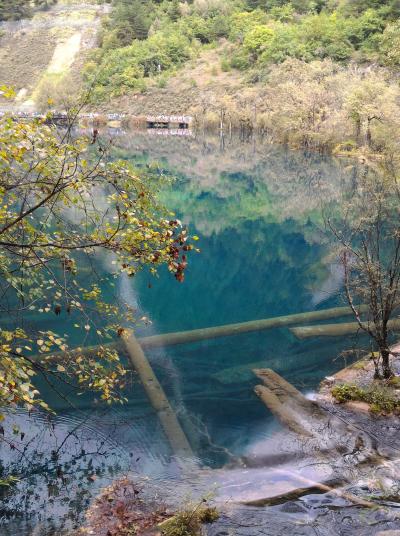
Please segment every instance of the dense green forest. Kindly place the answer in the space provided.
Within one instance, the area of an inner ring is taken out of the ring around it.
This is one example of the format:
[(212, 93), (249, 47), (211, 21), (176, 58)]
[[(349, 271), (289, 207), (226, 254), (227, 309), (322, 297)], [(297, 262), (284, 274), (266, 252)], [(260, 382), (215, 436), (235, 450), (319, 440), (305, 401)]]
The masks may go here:
[(265, 76), (271, 65), (280, 63), (289, 58), (294, 58), (307, 62), (328, 58), (339, 63), (354, 61), (359, 63), (372, 62), (392, 67), (400, 64), (400, 24), (397, 19), (400, 13), (400, 0), (328, 0), (304, 1), (296, 0), (289, 2), (282, 0), (195, 0), (191, 2), (172, 0), (114, 0), (111, 14), (104, 24), (101, 39), (101, 45), (87, 69), (88, 75), (96, 73), (97, 96), (122, 93), (130, 89), (144, 90), (146, 78), (171, 71), (199, 53), (201, 48), (215, 46), (222, 38), (233, 44), (233, 50), (229, 57), (221, 58), (222, 68), (226, 70), (256, 71), (258, 78)]

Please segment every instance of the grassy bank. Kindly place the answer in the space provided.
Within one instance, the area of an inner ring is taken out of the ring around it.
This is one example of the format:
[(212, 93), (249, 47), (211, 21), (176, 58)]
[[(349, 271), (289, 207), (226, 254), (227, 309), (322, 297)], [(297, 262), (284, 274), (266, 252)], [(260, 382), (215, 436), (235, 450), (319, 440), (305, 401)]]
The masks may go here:
[(374, 373), (375, 369), (372, 357), (368, 355), (336, 373), (334, 376), (325, 379), (321, 385), (320, 395), (325, 399), (333, 402), (346, 405), (350, 409), (363, 412), (370, 412), (376, 415), (390, 415), (394, 414), (398, 416), (400, 413), (400, 398), (399, 394), (400, 375), (400, 363), (398, 354), (399, 348), (399, 343), (392, 348), (392, 365), (394, 373), (393, 377), (387, 380), (379, 380), (374, 377)]

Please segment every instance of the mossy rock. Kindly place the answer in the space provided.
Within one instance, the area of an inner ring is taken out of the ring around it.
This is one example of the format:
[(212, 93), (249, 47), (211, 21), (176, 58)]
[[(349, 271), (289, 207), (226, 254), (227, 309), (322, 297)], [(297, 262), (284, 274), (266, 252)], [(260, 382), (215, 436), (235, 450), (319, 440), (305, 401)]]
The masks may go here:
[(357, 361), (351, 365), (351, 368), (355, 370), (364, 370), (368, 362), (364, 359), (362, 359)]
[(392, 386), (396, 388), (400, 388), (400, 376), (393, 376), (391, 379), (390, 377), (389, 384)]

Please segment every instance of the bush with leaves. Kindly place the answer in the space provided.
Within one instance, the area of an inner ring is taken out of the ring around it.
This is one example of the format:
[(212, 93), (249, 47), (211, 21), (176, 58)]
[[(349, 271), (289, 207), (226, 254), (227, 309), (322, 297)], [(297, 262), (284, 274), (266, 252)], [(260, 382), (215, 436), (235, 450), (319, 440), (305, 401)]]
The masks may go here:
[[(107, 146), (103, 145), (94, 132), (93, 139), (73, 137), (72, 130), (75, 115), (70, 115), (70, 127), (61, 132), (40, 120), (24, 123), (5, 116), (0, 121), (0, 279), (2, 299), (0, 305), (3, 318), (13, 319), (14, 329), (0, 329), (0, 406), (23, 404), (29, 408), (36, 404), (45, 405), (40, 399), (35, 383), (36, 374), (44, 375), (50, 385), (66, 376), (79, 389), (86, 387), (100, 392), (102, 399), (108, 402), (122, 398), (120, 390), (124, 383), (125, 370), (116, 352), (107, 348), (104, 342), (120, 333), (123, 322), (133, 323), (136, 319), (134, 312), (128, 304), (117, 305), (111, 290), (116, 276), (122, 273), (130, 277), (147, 266), (154, 274), (159, 266), (166, 264), (177, 280), (182, 281), (187, 263), (186, 253), (193, 247), (188, 243), (187, 231), (157, 202), (156, 194), (163, 180), (158, 173), (144, 172), (125, 162), (109, 159)], [(26, 330), (26, 315), (53, 315), (81, 329), (85, 339), (89, 336), (95, 337), (100, 345), (90, 357), (79, 351), (69, 353), (69, 343), (64, 326), (61, 334), (48, 329), (37, 331), (34, 323)], [(106, 252), (114, 258), (115, 274), (98, 282), (93, 275), (85, 286), (80, 276), (84, 266), (88, 267), (100, 252)], [(58, 366), (45, 357), (54, 350), (66, 351), (66, 358)], [(3, 95), (11, 93), (3, 87)]]
[(31, 2), (28, 0), (0, 0), (0, 21), (7, 20), (18, 20), (22, 18), (27, 17), (31, 15)]
[(382, 35), (379, 44), (379, 53), (381, 61), (384, 65), (391, 67), (398, 67), (400, 64), (400, 21), (397, 21), (392, 24), (388, 25)]

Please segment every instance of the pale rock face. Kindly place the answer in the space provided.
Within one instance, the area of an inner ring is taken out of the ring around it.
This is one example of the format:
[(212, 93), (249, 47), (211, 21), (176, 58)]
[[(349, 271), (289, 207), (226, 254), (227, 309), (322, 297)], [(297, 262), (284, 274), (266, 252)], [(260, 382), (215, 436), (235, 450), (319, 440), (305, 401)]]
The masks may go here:
[(81, 47), (82, 32), (77, 32), (72, 35), (64, 42), (60, 42), (55, 49), (53, 56), (47, 71), (50, 74), (61, 74), (70, 69)]
[(352, 410), (357, 411), (359, 411), (365, 413), (369, 413), (370, 409), (370, 405), (368, 403), (360, 401), (349, 401), (351, 402), (347, 402), (347, 407)]
[(333, 376), (326, 376), (323, 381), (324, 384), (328, 386), (332, 386), (336, 381), (336, 378)]
[(18, 101), (20, 101), (26, 98), (28, 91), (26, 88), (21, 88), (18, 92), (16, 99)]

